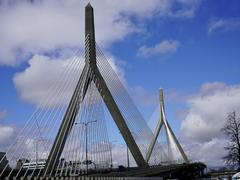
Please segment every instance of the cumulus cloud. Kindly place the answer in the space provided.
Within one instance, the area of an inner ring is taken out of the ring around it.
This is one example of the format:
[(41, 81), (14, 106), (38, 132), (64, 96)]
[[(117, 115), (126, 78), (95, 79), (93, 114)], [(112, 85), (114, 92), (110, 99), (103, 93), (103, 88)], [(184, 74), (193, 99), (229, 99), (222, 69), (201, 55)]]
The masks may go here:
[[(113, 166), (116, 167), (119, 165), (123, 165), (123, 166), (127, 167), (127, 148), (125, 144), (114, 143), (116, 144), (112, 144), (112, 154), (113, 162)], [(130, 151), (129, 152), (129, 162), (130, 166), (136, 166), (136, 163)]]
[[(14, 133), (14, 127), (9, 125), (0, 124), (0, 146), (5, 145), (10, 142), (10, 138), (13, 137)], [(0, 120), (5, 118), (7, 115), (7, 110), (0, 110)]]
[(11, 137), (13, 137), (14, 133), (14, 127), (6, 125), (0, 125), (0, 145), (3, 145), (10, 142)]
[(233, 111), (240, 109), (240, 102), (239, 104), (240, 96), (240, 85), (230, 86), (225, 85), (222, 83), (212, 83), (214, 84), (207, 83), (202, 86), (202, 90), (198, 95), (194, 96), (187, 100), (187, 102), (190, 108), (188, 113), (181, 125), (182, 132), (183, 132), (185, 137), (190, 140), (204, 141), (208, 141), (213, 137), (219, 136), (221, 134), (220, 130), (226, 122), (226, 118), (227, 114)]
[(191, 144), (185, 145), (184, 149), (185, 149), (189, 159), (195, 161), (203, 162), (207, 164), (209, 168), (210, 167), (217, 167), (222, 166), (224, 165), (224, 161), (222, 159), (226, 154), (225, 150), (224, 152), (224, 148), (226, 145), (227, 141), (226, 139), (214, 138), (209, 141), (204, 142), (206, 143), (192, 142)]
[[(34, 54), (54, 52), (56, 50), (76, 47), (80, 47), (83, 43), (84, 35), (84, 7), (87, 3), (87, 1), (77, 1), (73, 0), (69, 1), (49, 1), (45, 0), (41, 1), (10, 1), (6, 0), (1, 2), (0, 7), (0, 25), (1, 23), (0, 36), (1, 41), (0, 48), (0, 63), (7, 65), (15, 65), (19, 64), (23, 61), (27, 60)], [(98, 1), (96, 0), (91, 2), (95, 9), (95, 13), (96, 35), (96, 40), (105, 46), (106, 46), (116, 41), (124, 39), (128, 35), (134, 32), (138, 32), (142, 31), (142, 20), (156, 16), (188, 18), (193, 16), (199, 4), (199, 0), (189, 1), (191, 0), (177, 0), (173, 1), (159, 0), (153, 0), (149, 1), (145, 0), (140, 3), (136, 0), (128, 1), (129, 0), (119, 1)], [(131, 21), (132, 17), (136, 17), (139, 20), (135, 22)], [(174, 4), (178, 4), (178, 8), (173, 8)], [(141, 22), (140, 25), (136, 22)]]
[(151, 47), (145, 46), (147, 45), (142, 46), (138, 49), (137, 56), (141, 57), (145, 57), (145, 58), (156, 55), (168, 55), (176, 52), (180, 46), (180, 42), (175, 40), (164, 40), (159, 43)]
[[(54, 57), (51, 58), (47, 56), (41, 55), (35, 55), (28, 61), (28, 67), (24, 71), (16, 73), (13, 78), (14, 83), (20, 95), (20, 98), (25, 101), (32, 104), (43, 107), (51, 107), (63, 104), (67, 104), (72, 95), (83, 68), (85, 64), (84, 58), (79, 56), (63, 57), (56, 58)], [(123, 61), (116, 60), (113, 56), (108, 56), (109, 63), (111, 67), (116, 73), (123, 84), (127, 87), (127, 84), (124, 75), (124, 68), (123, 70), (124, 63), (120, 63)]]
[(231, 31), (238, 30), (240, 29), (240, 19), (239, 17), (237, 18), (223, 18), (215, 19), (211, 20), (208, 26), (208, 34), (211, 34), (217, 32), (227, 32)]
[(77, 77), (81, 72), (83, 68), (84, 62), (83, 58), (79, 57), (72, 57), (67, 59), (55, 58), (52, 59), (47, 56), (40, 55), (36, 55), (28, 62), (29, 66), (23, 71), (15, 74), (13, 79), (14, 83), (18, 90), (20, 95), (21, 99), (30, 103), (35, 104), (41, 106), (53, 106), (57, 104), (61, 104), (65, 103), (70, 97), (77, 82)]
[[(188, 98), (186, 102), (188, 106), (188, 111), (184, 119), (181, 124), (181, 129), (180, 129), (183, 140), (187, 145), (187, 148), (191, 148), (188, 150), (192, 152), (194, 160), (201, 160), (204, 162), (213, 164), (218, 165), (223, 165), (218, 163), (220, 163), (221, 159), (225, 152), (223, 147), (226, 145), (226, 138), (225, 140), (222, 131), (221, 133), (221, 129), (226, 122), (228, 113), (230, 113), (234, 110), (238, 112), (240, 108), (240, 85), (227, 85), (221, 82), (216, 82), (212, 83), (207, 83), (203, 84), (201, 89), (199, 93)], [(194, 144), (193, 148), (190, 144)], [(203, 149), (201, 153), (199, 149)]]

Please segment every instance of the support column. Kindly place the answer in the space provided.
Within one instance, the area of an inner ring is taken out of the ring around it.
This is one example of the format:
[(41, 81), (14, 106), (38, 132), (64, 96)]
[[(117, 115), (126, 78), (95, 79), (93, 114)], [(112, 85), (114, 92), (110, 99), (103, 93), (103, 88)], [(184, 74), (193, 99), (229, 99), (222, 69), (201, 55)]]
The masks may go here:
[(146, 162), (149, 162), (153, 149), (155, 145), (160, 132), (161, 128), (163, 124), (163, 121), (161, 117), (158, 122), (157, 126), (155, 130), (154, 135), (151, 142), (147, 152), (146, 155), (146, 159), (145, 157)]
[(160, 103), (161, 113), (163, 117), (163, 122), (167, 131), (168, 129), (170, 133), (173, 138), (173, 139), (183, 158), (186, 163), (189, 163), (189, 161), (179, 142), (176, 137), (171, 128), (171, 127), (166, 119), (165, 114), (164, 104), (163, 91), (164, 90), (160, 89)]
[(147, 166), (147, 164), (144, 159), (126, 123), (117, 105), (112, 96), (110, 91), (107, 86), (106, 83), (98, 69), (96, 62), (96, 48), (95, 43), (94, 22), (94, 18), (93, 9), (89, 3), (86, 8), (85, 25), (85, 35), (88, 39), (89, 37), (89, 42), (88, 46), (84, 47), (86, 48), (86, 52), (88, 52), (86, 56), (86, 64), (89, 64), (90, 69), (93, 71), (94, 76), (93, 80), (106, 105), (122, 135), (134, 158), (138, 166)]
[[(138, 166), (148, 166), (144, 159), (128, 127), (109, 90), (104, 80), (97, 67), (96, 60), (95, 34), (94, 29), (94, 20), (93, 9), (89, 3), (85, 8), (85, 61), (85, 65), (76, 87), (73, 94), (56, 137), (52, 148), (49, 155), (43, 172), (43, 176), (50, 176), (56, 167), (63, 150), (67, 137), (71, 130), (76, 118), (79, 108), (79, 104), (83, 101), (89, 85), (93, 79), (94, 79), (95, 85), (97, 83), (101, 86), (97, 86), (100, 93), (110, 112), (130, 150)], [(91, 77), (96, 77), (92, 79)]]
[[(149, 162), (149, 160), (151, 156), (153, 149), (155, 145), (161, 129), (163, 125), (166, 129), (166, 133), (168, 129), (170, 133), (170, 134), (173, 138), (173, 139), (183, 158), (186, 163), (189, 163), (189, 161), (181, 146), (172, 130), (167, 120), (166, 121), (165, 113), (164, 102), (163, 93), (163, 89), (160, 89), (159, 93), (160, 107), (160, 118), (156, 128), (155, 131), (154, 135), (147, 152), (146, 157), (146, 162)], [(168, 135), (167, 138), (169, 138)]]
[(141, 153), (124, 119), (119, 109), (110, 92), (102, 76), (98, 70), (97, 68), (95, 71), (96, 77), (94, 80), (95, 83), (109, 111), (119, 130), (125, 141), (135, 160), (138, 166), (148, 166)]
[(44, 177), (52, 174), (53, 170), (55, 170), (56, 167), (59, 162), (58, 162), (63, 150), (67, 137), (70, 132), (73, 125), (78, 112), (80, 102), (82, 98), (82, 95), (81, 90), (84, 85), (85, 80), (87, 72), (87, 70), (85, 66), (80, 77), (69, 104), (66, 112), (63, 119), (54, 142), (52, 148), (50, 152), (44, 169), (43, 174)]

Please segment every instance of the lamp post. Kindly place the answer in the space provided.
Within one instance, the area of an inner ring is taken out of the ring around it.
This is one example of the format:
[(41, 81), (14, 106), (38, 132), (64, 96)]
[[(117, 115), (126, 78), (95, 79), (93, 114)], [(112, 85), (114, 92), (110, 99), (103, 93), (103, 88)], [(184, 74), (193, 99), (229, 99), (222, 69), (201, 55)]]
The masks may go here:
[[(128, 171), (130, 166), (129, 157), (129, 149), (127, 144), (126, 142), (127, 154), (127, 163)], [(134, 132), (130, 131), (130, 133), (134, 134)], [(120, 134), (122, 133), (120, 132), (119, 132)]]
[(36, 169), (38, 165), (38, 139), (36, 137)]
[(35, 139), (36, 143), (36, 168), (38, 168), (38, 157), (39, 159), (38, 154), (38, 142), (43, 141), (43, 139), (36, 139), (38, 138)]
[(86, 150), (86, 166), (87, 166), (86, 170), (87, 176), (88, 174), (88, 137), (87, 139), (88, 131), (87, 126), (92, 123), (97, 122), (97, 120), (95, 120), (93, 121), (85, 122), (75, 123), (75, 125), (80, 124), (84, 125), (85, 127), (85, 136)]
[(111, 166), (110, 164), (111, 170), (113, 166), (112, 153), (112, 143), (109, 145), (111, 146), (110, 149), (110, 160)]
[(129, 149), (127, 145), (127, 161), (128, 171), (129, 169)]
[(127, 162), (126, 163), (127, 169), (128, 171), (130, 166), (129, 155), (129, 150), (127, 144), (121, 144), (124, 149), (126, 145), (126, 158)]
[(113, 156), (112, 152), (113, 148), (113, 143), (115, 142), (119, 142), (116, 140), (114, 141), (113, 140), (110, 144), (110, 156), (111, 166), (111, 170), (113, 166)]

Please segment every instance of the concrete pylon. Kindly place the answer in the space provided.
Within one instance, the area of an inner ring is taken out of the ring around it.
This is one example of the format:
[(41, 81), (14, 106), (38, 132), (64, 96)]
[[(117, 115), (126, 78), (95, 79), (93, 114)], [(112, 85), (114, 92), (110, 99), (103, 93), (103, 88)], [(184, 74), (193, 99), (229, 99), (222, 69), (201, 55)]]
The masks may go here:
[(54, 143), (47, 160), (45, 168), (43, 174), (45, 176), (51, 176), (52, 173), (57, 165), (59, 159), (63, 150), (68, 135), (75, 121), (78, 111), (80, 103), (83, 101), (88, 88), (90, 83), (94, 82), (110, 113), (131, 152), (138, 166), (148, 166), (142, 155), (130, 131), (122, 114), (113, 98), (111, 93), (106, 84), (106, 83), (99, 70), (96, 63), (96, 48), (95, 43), (94, 20), (94, 15), (92, 5), (91, 7), (90, 2), (85, 8), (85, 65), (81, 74), (78, 82), (71, 99), (56, 137)]
[[(165, 127), (166, 131), (168, 131), (173, 139), (181, 155), (186, 163), (189, 163), (189, 161), (179, 142), (176, 137), (171, 128), (171, 127), (168, 122), (166, 118), (165, 113), (164, 102), (163, 89), (160, 89), (159, 91), (160, 109), (160, 118), (156, 127), (153, 138), (151, 142), (147, 152), (146, 155), (146, 159), (145, 157), (146, 162), (149, 162), (153, 149), (155, 145), (161, 129), (163, 125)], [(167, 139), (169, 142), (169, 138), (167, 134)]]

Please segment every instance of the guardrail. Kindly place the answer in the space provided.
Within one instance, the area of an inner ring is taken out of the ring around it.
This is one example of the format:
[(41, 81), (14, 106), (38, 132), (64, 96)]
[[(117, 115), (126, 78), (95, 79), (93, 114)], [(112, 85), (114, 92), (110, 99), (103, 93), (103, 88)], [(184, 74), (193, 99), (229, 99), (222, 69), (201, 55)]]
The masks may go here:
[(87, 177), (81, 176), (83, 177), (37, 177), (29, 177), (13, 178), (15, 177), (11, 178), (6, 177), (5, 180), (36, 180), (163, 180), (163, 178), (159, 177)]

